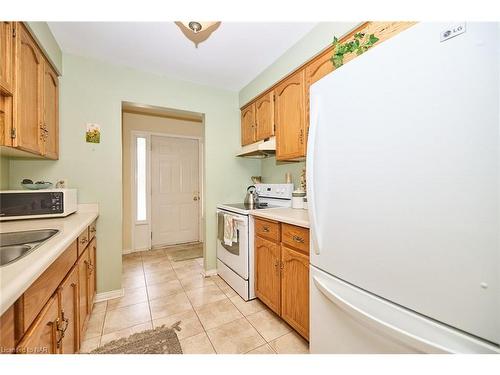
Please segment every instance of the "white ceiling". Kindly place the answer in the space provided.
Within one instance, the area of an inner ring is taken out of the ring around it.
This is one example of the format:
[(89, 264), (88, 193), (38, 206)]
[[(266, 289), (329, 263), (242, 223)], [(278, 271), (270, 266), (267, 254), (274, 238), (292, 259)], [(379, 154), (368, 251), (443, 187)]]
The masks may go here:
[(222, 22), (219, 28), (204, 42), (196, 49), (193, 43), (187, 39), (173, 22), (50, 22), (49, 26), (61, 48), (64, 52), (127, 66), (177, 79), (238, 91), (253, 79), (316, 25), (315, 23), (291, 22), (262, 23)]

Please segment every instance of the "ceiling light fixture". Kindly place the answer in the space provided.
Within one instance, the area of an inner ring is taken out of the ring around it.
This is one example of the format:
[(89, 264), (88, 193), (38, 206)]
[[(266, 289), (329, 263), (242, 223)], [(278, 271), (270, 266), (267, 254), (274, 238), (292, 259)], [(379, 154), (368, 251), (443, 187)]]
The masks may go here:
[(181, 30), (185, 36), (195, 44), (196, 48), (198, 48), (198, 44), (206, 40), (220, 25), (221, 21), (210, 22), (206, 22), (190, 21), (186, 22), (176, 21), (175, 23)]

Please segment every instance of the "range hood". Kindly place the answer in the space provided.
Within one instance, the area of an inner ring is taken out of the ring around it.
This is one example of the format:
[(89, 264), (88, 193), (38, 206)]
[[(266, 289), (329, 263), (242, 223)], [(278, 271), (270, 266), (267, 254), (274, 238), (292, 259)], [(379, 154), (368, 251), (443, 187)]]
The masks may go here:
[(276, 141), (275, 137), (272, 137), (267, 140), (256, 142), (242, 147), (241, 151), (236, 156), (240, 157), (257, 158), (265, 158), (270, 156), (274, 156), (276, 151)]

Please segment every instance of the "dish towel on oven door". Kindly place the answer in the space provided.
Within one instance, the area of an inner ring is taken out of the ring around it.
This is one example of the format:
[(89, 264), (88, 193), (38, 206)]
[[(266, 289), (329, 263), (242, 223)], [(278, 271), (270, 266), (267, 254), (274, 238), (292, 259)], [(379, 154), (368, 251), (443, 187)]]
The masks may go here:
[(228, 246), (232, 246), (233, 242), (237, 242), (237, 234), (236, 221), (234, 216), (229, 214), (224, 214), (224, 244)]

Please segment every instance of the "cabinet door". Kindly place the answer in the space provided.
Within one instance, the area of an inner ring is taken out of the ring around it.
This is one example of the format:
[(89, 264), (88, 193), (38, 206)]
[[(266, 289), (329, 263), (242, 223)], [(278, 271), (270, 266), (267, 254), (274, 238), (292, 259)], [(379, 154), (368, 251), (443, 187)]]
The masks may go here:
[(88, 301), (89, 289), (88, 267), (90, 262), (89, 255), (89, 247), (87, 247), (78, 260), (77, 266), (78, 264), (79, 296), (79, 326), (80, 337), (82, 337), (83, 333), (89, 313), (88, 307), (89, 305)]
[(287, 160), (305, 157), (306, 153), (306, 137), (305, 120), (306, 116), (305, 111), (305, 73), (303, 69), (288, 78), (275, 88), (275, 103), (276, 143), (276, 160)]
[(289, 248), (282, 244), (281, 247), (281, 259), (282, 265), (281, 278), (281, 316), (287, 322), (305, 338), (308, 339), (309, 333), (309, 257), (303, 254)]
[(89, 255), (88, 276), (89, 280), (88, 301), (88, 308), (89, 314), (92, 310), (94, 300), (96, 293), (96, 274), (95, 270), (96, 260), (96, 239), (95, 236), (88, 246)]
[(255, 103), (253, 103), (246, 107), (241, 110), (241, 142), (242, 146), (256, 142), (255, 118)]
[(58, 333), (57, 328), (59, 321), (58, 294), (54, 294), (49, 300), (40, 313), (17, 347), (17, 353), (34, 354), (57, 354), (59, 351), (57, 347)]
[(13, 88), (13, 70), (14, 30), (14, 23), (12, 22), (0, 21), (0, 90), (5, 93), (12, 94)]
[(262, 140), (270, 137), (274, 135), (274, 91), (265, 94), (256, 100), (255, 105), (255, 112), (256, 134), (256, 140)]
[(44, 142), (44, 146), (43, 153), (46, 158), (54, 159), (58, 159), (59, 139), (59, 123), (58, 94), (58, 76), (47, 61), (44, 61), (43, 88), (43, 122), (41, 131)]
[(259, 237), (255, 237), (255, 289), (257, 297), (263, 301), (269, 308), (279, 315), (280, 313), (280, 269), (279, 265), (280, 261), (280, 253), (278, 244)]
[(41, 111), (42, 105), (42, 90), (43, 64), (42, 57), (35, 43), (25, 28), (21, 26), (18, 31), (17, 45), (16, 78), (16, 89), (15, 93), (16, 111), (15, 124), (16, 134), (15, 145), (19, 148), (37, 154), (41, 154), (43, 140), (41, 131), (42, 121)]
[(68, 354), (77, 353), (79, 349), (79, 331), (78, 312), (79, 308), (78, 299), (79, 292), (78, 287), (79, 281), (78, 272), (78, 268), (75, 266), (70, 272), (65, 279), (58, 290), (60, 305), (60, 330), (57, 345), (63, 354)]

